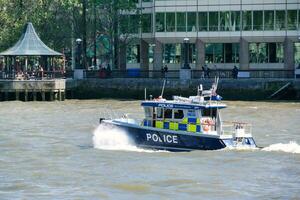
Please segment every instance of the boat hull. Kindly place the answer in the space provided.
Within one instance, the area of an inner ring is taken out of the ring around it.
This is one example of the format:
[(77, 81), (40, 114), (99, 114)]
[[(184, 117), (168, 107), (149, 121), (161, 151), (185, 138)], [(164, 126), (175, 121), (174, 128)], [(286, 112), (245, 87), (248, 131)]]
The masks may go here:
[(107, 126), (115, 126), (125, 131), (128, 135), (134, 142), (136, 146), (141, 148), (148, 149), (152, 149), (172, 151), (181, 151), (204, 150), (215, 150), (225, 148), (226, 144), (217, 136), (208, 136), (201, 133), (197, 134), (193, 133), (190, 134), (186, 133), (181, 133), (177, 131), (163, 130), (156, 129), (145, 127), (122, 124), (104, 120), (100, 123)]

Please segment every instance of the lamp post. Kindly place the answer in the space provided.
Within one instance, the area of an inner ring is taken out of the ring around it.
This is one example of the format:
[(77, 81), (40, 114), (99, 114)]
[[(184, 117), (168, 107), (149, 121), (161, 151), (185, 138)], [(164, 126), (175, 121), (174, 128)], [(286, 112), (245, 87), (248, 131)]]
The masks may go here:
[(184, 62), (183, 69), (190, 69), (189, 62), (189, 40), (190, 42), (189, 38), (184, 38), (183, 43), (184, 41)]
[(184, 51), (184, 64), (182, 68), (180, 70), (180, 79), (183, 80), (190, 80), (191, 78), (191, 69), (189, 65), (189, 40), (190, 42), (189, 38), (184, 38), (183, 42), (184, 46), (183, 53)]
[(76, 47), (76, 58), (75, 69), (82, 69), (81, 58), (81, 49), (82, 39), (78, 38), (76, 40), (77, 49)]

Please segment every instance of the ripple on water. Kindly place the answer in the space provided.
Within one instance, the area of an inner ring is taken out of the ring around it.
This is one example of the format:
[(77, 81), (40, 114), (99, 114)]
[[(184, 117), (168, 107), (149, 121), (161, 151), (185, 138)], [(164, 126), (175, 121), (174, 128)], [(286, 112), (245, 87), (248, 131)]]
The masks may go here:
[(114, 188), (118, 190), (126, 191), (129, 192), (138, 193), (142, 194), (150, 192), (151, 186), (147, 184), (137, 183), (139, 184), (129, 183), (118, 183), (120, 184), (116, 184), (110, 185)]

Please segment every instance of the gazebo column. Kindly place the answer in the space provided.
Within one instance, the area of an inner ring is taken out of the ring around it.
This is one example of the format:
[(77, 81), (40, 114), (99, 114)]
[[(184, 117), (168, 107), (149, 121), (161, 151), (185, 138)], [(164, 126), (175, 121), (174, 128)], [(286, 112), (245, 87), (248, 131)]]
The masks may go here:
[(28, 57), (26, 55), (25, 62), (25, 70), (23, 71), (27, 72), (28, 68)]

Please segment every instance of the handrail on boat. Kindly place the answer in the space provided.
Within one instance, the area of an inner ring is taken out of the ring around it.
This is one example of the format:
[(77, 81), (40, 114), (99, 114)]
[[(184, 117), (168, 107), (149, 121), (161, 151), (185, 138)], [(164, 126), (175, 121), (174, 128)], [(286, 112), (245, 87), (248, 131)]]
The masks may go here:
[(222, 121), (222, 123), (235, 124), (239, 124), (250, 125), (251, 127), (251, 124), (246, 122), (242, 122), (232, 121)]

